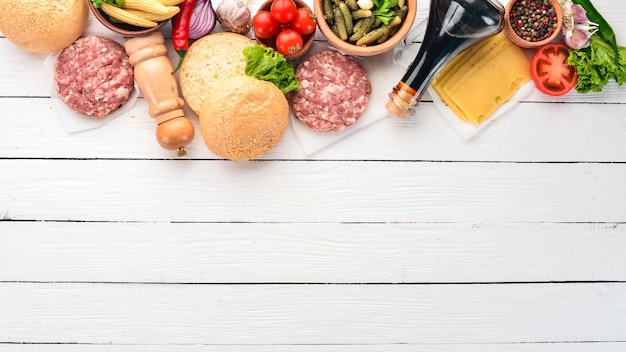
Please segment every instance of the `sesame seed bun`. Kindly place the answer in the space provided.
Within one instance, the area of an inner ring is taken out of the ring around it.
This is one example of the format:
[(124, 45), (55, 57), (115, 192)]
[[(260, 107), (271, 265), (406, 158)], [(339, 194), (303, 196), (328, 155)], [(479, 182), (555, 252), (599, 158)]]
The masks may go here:
[(54, 1), (44, 0), (14, 0), (10, 1), (0, 1), (0, 31), (12, 42), (19, 47), (28, 51), (40, 53), (51, 53), (66, 48), (82, 35), (86, 28), (89, 14), (85, 0), (58, 0)]
[(289, 105), (284, 95), (274, 84), (243, 75), (226, 79), (219, 83), (207, 93), (199, 115), (201, 133), (208, 148), (215, 154), (221, 157), (232, 160), (247, 160), (256, 158), (266, 153), (275, 146), (283, 135), (288, 125), (289, 117)]
[(245, 68), (245, 58), (243, 54), (243, 48), (256, 44), (253, 40), (245, 36), (229, 32), (221, 32), (208, 35), (196, 41), (191, 45), (186, 53), (179, 72), (179, 80), (183, 97), (193, 111), (199, 114), (206, 92), (222, 80), (238, 75), (243, 75)]

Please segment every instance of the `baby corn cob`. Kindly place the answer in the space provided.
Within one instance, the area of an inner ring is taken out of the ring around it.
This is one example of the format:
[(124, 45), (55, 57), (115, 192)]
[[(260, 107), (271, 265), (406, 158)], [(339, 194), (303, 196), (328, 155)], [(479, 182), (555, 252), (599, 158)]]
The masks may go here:
[(160, 3), (156, 0), (125, 0), (122, 7), (125, 9), (131, 9), (144, 11), (161, 15), (164, 15), (168, 13), (168, 10), (166, 6)]
[(156, 22), (145, 19), (136, 15), (132, 14), (125, 10), (111, 4), (106, 3), (102, 3), (101, 6), (102, 11), (104, 12), (112, 18), (119, 20), (125, 23), (140, 27), (150, 28), (158, 25)]
[(177, 6), (166, 6), (168, 13), (162, 15), (148, 12), (140, 10), (130, 9), (125, 9), (129, 13), (135, 15), (150, 21), (158, 22), (170, 19), (177, 14), (181, 9)]
[(186, 0), (155, 0), (165, 6), (173, 6), (178, 5), (184, 1)]

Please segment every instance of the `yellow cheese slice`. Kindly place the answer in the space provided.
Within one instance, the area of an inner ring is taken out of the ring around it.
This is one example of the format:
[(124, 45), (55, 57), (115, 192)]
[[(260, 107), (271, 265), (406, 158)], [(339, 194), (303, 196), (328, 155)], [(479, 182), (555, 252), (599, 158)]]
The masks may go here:
[(512, 97), (522, 84), (530, 80), (529, 61), (525, 53), (518, 46), (509, 46), (505, 51), (498, 55), (488, 64), (470, 78), (457, 87), (456, 90), (448, 92), (452, 102), (464, 113), (468, 120), (477, 125), (490, 116), (499, 106)]
[(459, 86), (475, 75), (481, 73), (484, 68), (492, 63), (496, 58), (507, 50), (511, 46), (515, 45), (504, 34), (500, 34), (493, 37), (493, 39), (486, 43), (469, 58), (462, 68), (456, 71), (452, 72), (449, 79), (444, 83), (443, 90), (449, 93), (452, 92), (457, 91)]
[(452, 60), (441, 70), (431, 85), (444, 103), (460, 118), (478, 125), (487, 118), (501, 105), (513, 96), (520, 86), (530, 79), (528, 58), (521, 48), (514, 44), (503, 34), (498, 34), (482, 41), (467, 49)]
[[(510, 42), (505, 35), (496, 35), (485, 39), (471, 46), (456, 56), (447, 64), (440, 71), (431, 84), (437, 93), (443, 101), (449, 101), (448, 91), (451, 89), (450, 85), (459, 83), (466, 78), (467, 75), (477, 72), (481, 66), (488, 62), (503, 49)], [(458, 108), (454, 106), (449, 107), (460, 117), (465, 120), (465, 116), (461, 114), (457, 113)]]
[(450, 77), (450, 73), (456, 71), (462, 67), (473, 54), (474, 52), (478, 50), (486, 44), (490, 40), (488, 38), (474, 44), (466, 49), (455, 56), (446, 64), (440, 70), (437, 75), (433, 80), (433, 83), (441, 83)]
[(496, 47), (506, 40), (506, 36), (494, 35), (476, 43), (471, 46), (456, 56), (445, 65), (440, 71), (434, 81), (439, 84), (444, 84), (454, 78), (455, 75), (463, 70), (469, 70), (484, 56), (489, 54)]

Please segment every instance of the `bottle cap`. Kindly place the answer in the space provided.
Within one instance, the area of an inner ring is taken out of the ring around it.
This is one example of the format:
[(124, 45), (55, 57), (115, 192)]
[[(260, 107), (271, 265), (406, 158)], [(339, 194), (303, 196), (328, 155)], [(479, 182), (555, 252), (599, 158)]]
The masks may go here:
[(385, 106), (386, 109), (390, 112), (397, 117), (404, 119), (408, 117), (410, 111), (406, 108), (399, 106), (395, 103), (393, 99), (390, 99)]

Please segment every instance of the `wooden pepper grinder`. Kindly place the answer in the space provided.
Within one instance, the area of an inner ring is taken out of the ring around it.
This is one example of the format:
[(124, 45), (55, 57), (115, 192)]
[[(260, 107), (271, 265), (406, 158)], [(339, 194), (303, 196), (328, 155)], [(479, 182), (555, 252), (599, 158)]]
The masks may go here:
[(177, 150), (179, 156), (187, 155), (184, 147), (190, 143), (194, 136), (194, 127), (191, 121), (184, 116), (184, 100), (180, 98), (176, 79), (172, 72), (174, 68), (167, 55), (167, 49), (163, 35), (157, 31), (148, 36), (138, 37), (127, 40), (124, 45), (126, 51), (134, 68), (134, 77), (141, 93), (149, 104), (149, 115), (154, 118), (158, 126), (156, 132), (156, 139), (163, 148), (170, 150)]

